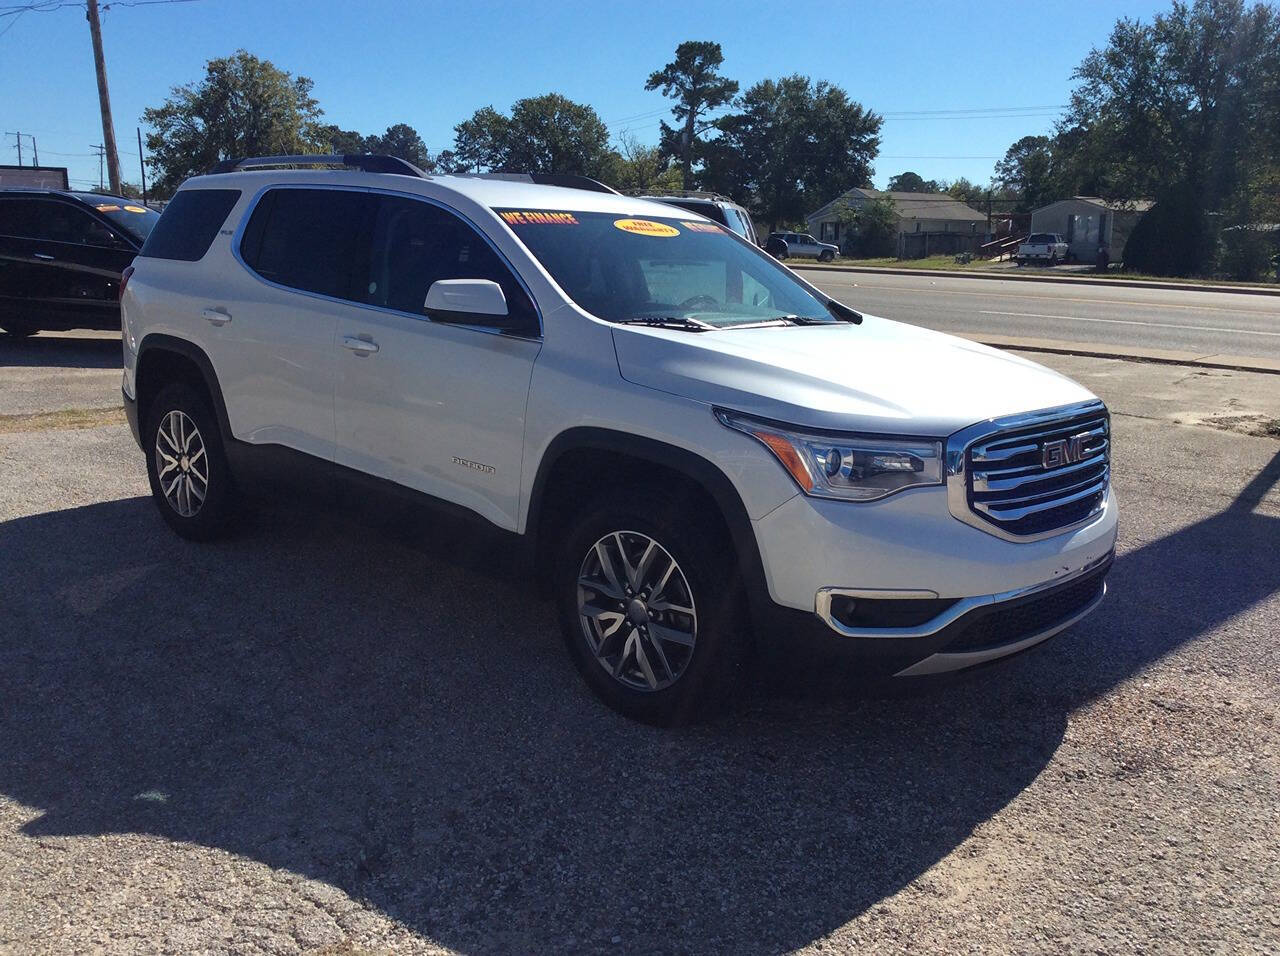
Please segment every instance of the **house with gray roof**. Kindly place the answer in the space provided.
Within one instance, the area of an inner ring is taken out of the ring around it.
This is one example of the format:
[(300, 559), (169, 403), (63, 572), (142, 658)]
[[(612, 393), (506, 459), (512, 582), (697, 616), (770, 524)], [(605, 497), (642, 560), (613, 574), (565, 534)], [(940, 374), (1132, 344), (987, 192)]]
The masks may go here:
[(987, 229), (987, 216), (944, 193), (887, 192), (868, 188), (857, 187), (849, 190), (807, 216), (807, 230), (821, 241), (841, 244), (847, 227), (840, 218), (844, 205), (856, 207), (886, 196), (893, 200), (898, 218), (898, 234), (924, 233), (928, 234), (949, 233), (967, 236), (984, 236)]

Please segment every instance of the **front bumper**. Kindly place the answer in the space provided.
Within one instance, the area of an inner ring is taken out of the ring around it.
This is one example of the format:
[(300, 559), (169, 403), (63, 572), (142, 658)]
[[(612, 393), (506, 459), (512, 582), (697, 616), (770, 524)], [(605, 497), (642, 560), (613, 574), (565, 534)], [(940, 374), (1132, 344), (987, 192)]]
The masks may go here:
[(768, 590), (765, 626), (771, 635), (761, 648), (785, 654), (858, 659), (860, 671), (915, 676), (965, 668), (1027, 649), (1079, 620), (1100, 602), (1117, 540), (1117, 503), (1110, 488), (1100, 513), (1082, 527), (1038, 540), (1008, 541), (959, 520), (950, 513), (944, 489), (930, 488), (896, 494), (879, 502), (861, 505), (796, 496), (754, 523)]
[(768, 629), (776, 636), (767, 649), (771, 652), (782, 652), (786, 658), (855, 662), (859, 673), (875, 676), (920, 677), (966, 669), (1028, 650), (1075, 624), (1099, 606), (1107, 590), (1105, 581), (1115, 555), (1111, 552), (1066, 579), (1023, 590), (958, 601), (942, 615), (913, 630), (910, 636), (884, 634), (844, 636), (815, 615), (775, 607)]

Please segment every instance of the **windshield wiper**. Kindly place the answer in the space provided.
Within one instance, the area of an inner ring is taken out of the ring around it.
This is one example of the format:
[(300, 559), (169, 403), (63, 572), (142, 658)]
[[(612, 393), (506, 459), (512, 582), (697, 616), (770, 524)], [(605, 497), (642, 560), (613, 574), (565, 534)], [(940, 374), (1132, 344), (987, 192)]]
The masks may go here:
[(833, 321), (810, 317), (791, 314), (773, 317), (770, 322), (787, 322), (796, 325), (804, 326), (819, 325), (831, 325), (836, 323)]
[(642, 316), (628, 319), (619, 320), (619, 324), (636, 325), (642, 325), (651, 327), (674, 328), (695, 332), (714, 331), (717, 327), (709, 323), (689, 317), (667, 316)]

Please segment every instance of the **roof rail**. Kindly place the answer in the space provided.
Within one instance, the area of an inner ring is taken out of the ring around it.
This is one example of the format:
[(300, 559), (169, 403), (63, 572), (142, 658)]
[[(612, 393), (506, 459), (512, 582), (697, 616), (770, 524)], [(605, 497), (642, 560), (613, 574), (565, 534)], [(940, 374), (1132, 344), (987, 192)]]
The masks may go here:
[(460, 173), (456, 175), (474, 178), (526, 182), (620, 195), (617, 190), (603, 183), (585, 176), (574, 174), (544, 173), (514, 173), (493, 172), (489, 173)]
[(428, 175), (413, 164), (394, 156), (363, 154), (342, 154), (338, 155), (288, 155), (231, 159), (219, 162), (209, 170), (210, 174), (224, 173), (242, 170), (286, 166), (346, 166), (366, 172), (398, 174), (424, 178)]

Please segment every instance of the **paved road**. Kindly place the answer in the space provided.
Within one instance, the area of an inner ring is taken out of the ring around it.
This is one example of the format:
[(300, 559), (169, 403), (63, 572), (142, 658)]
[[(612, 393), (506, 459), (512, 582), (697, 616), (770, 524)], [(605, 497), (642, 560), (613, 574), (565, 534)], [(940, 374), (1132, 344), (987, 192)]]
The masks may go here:
[(870, 313), (944, 331), (1051, 339), (1093, 344), (1185, 350), (1205, 355), (1220, 354), (1280, 359), (1280, 296), (1162, 290), (1061, 283), (1035, 283), (1013, 280), (854, 273), (808, 270), (804, 276), (841, 301)]
[(127, 426), (67, 427), (53, 413), (118, 401), (117, 343), (62, 340), (0, 354), (0, 954), (107, 952), (695, 952), (1276, 952), (1280, 945), (1275, 815), (1280, 769), (1276, 625), (1280, 612), (1280, 441), (1179, 422), (1280, 416), (1274, 376), (1059, 356), (1042, 359), (1094, 388), (1115, 412), (1116, 483), (1124, 514), (1110, 595), (1096, 614), (1028, 656), (897, 699), (872, 698), (842, 685), (749, 696), (716, 722), (668, 733), (624, 721), (591, 699), (563, 653), (552, 611), (519, 582), (469, 567), (472, 540), (441, 527), (372, 529), (348, 520), (345, 509), (258, 511), (230, 539), (202, 546), (177, 540), (158, 519)]

